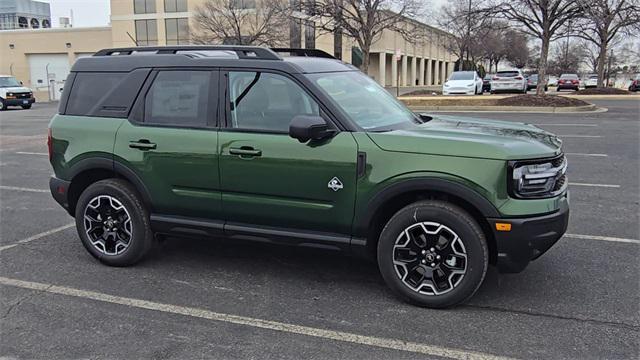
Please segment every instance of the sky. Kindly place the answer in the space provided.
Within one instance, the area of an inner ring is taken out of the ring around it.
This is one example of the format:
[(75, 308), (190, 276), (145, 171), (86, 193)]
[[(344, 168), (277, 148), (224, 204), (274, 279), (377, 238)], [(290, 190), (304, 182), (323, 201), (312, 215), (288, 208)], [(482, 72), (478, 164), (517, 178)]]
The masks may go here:
[[(39, 0), (37, 1), (47, 2), (51, 4), (52, 25), (56, 28), (59, 24), (59, 17), (70, 17), (70, 10), (73, 10), (73, 27), (107, 26), (110, 21), (110, 0)], [(431, 8), (438, 8), (448, 0), (430, 0)], [(436, 23), (434, 22), (427, 19), (427, 23)]]
[(51, 4), (51, 8), (52, 26), (56, 28), (59, 24), (59, 17), (69, 17), (71, 9), (73, 12), (73, 27), (80, 27), (105, 26), (110, 22), (110, 0), (37, 0), (39, 1), (46, 2)]

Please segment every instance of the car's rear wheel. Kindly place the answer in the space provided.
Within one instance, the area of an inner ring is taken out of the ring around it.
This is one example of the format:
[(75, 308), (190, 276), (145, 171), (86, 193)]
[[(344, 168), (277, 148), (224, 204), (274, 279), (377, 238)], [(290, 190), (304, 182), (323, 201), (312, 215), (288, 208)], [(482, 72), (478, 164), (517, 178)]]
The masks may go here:
[(377, 256), (380, 271), (385, 281), (395, 294), (406, 301), (417, 305), (435, 308), (442, 308), (456, 305), (470, 298), (477, 290), (483, 281), (488, 265), (488, 250), (485, 236), (477, 222), (463, 209), (455, 205), (442, 201), (429, 200), (415, 203), (407, 206), (396, 213), (388, 222), (382, 231), (379, 239)]
[(135, 189), (126, 181), (119, 179), (107, 179), (96, 182), (84, 190), (77, 202), (75, 211), (76, 227), (79, 235), (84, 246), (91, 255), (105, 264), (112, 266), (126, 266), (133, 265), (144, 257), (152, 247), (153, 239), (153, 234), (150, 227), (149, 216), (145, 207)]

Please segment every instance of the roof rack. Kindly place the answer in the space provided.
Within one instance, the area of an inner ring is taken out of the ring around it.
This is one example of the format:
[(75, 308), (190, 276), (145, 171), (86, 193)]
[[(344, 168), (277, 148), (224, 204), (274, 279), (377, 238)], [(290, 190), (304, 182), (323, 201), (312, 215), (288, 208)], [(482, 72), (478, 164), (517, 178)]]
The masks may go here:
[(205, 50), (209, 51), (214, 50), (235, 52), (239, 59), (283, 60), (282, 58), (273, 51), (267, 48), (254, 46), (220, 45), (200, 45), (198, 46), (150, 46), (136, 47), (114, 48), (100, 50), (92, 56), (105, 56), (130, 55), (134, 53), (147, 52), (158, 54), (176, 54), (181, 52), (198, 51)]
[(288, 53), (292, 56), (313, 57), (335, 59), (335, 57), (326, 52), (322, 50), (316, 49), (312, 49), (290, 48), (272, 48), (270, 49), (276, 53)]

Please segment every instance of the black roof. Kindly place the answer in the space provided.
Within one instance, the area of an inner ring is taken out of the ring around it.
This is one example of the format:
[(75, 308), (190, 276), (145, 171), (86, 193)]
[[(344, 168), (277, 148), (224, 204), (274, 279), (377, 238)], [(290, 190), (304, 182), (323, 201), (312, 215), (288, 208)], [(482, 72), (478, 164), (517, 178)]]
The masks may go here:
[[(245, 67), (261, 69), (273, 69), (291, 73), (306, 73), (352, 71), (358, 69), (345, 63), (322, 51), (314, 49), (270, 49), (261, 47), (216, 45), (217, 46), (174, 46), (118, 48), (100, 50), (92, 56), (78, 59), (70, 71), (79, 72), (127, 72), (137, 68), (162, 67)], [(291, 56), (285, 57), (278, 55), (285, 53)]]

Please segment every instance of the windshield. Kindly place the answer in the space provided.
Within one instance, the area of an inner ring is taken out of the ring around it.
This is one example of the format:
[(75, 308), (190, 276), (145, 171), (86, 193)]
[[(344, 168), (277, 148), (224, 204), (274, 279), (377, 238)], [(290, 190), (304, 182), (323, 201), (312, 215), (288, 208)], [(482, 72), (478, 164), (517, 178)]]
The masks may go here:
[(449, 80), (473, 80), (474, 78), (473, 72), (453, 72), (450, 77)]
[(560, 79), (578, 79), (578, 76), (575, 74), (562, 74), (560, 77)]
[(375, 131), (386, 131), (407, 128), (419, 123), (418, 117), (397, 100), (388, 92), (369, 77), (358, 71), (351, 72), (309, 74), (308, 77), (346, 113), (352, 121), (364, 130)]
[(0, 77), (0, 87), (19, 87), (22, 85), (13, 77)]

